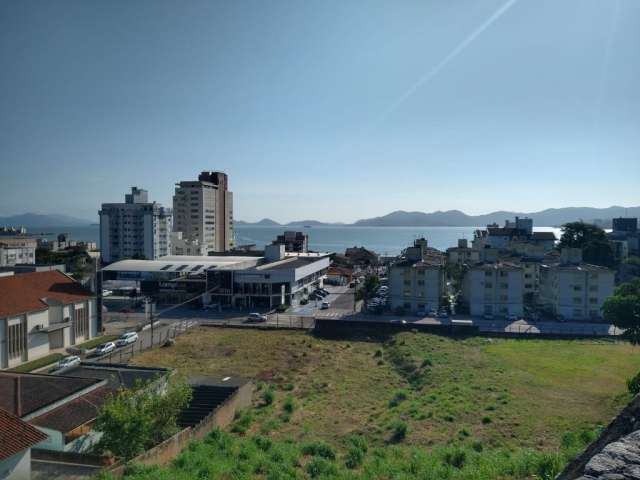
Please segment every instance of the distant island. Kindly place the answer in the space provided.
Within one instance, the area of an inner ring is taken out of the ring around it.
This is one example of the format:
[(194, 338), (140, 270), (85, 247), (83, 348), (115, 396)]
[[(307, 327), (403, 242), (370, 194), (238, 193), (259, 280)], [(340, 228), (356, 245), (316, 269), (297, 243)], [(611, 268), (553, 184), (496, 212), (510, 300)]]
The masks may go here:
[[(580, 220), (598, 224), (605, 227), (610, 226), (612, 218), (628, 216), (633, 217), (640, 217), (640, 207), (611, 206), (606, 208), (576, 207), (569, 207), (531, 212), (497, 211), (481, 215), (469, 215), (459, 210), (437, 211), (429, 213), (417, 211), (395, 211), (382, 216), (358, 220), (352, 224), (323, 222), (311, 219), (280, 223), (268, 217), (256, 222), (235, 221), (236, 226), (252, 226), (298, 228), (323, 226), (356, 227), (458, 227), (481, 226), (493, 223), (501, 224), (507, 219), (511, 219), (516, 216), (532, 218), (536, 226), (559, 226), (568, 222)], [(24, 226), (30, 229), (48, 227), (96, 226), (95, 221), (57, 214), (44, 214), (27, 213), (19, 215), (0, 217), (0, 226)]]
[(516, 216), (532, 218), (536, 226), (559, 226), (568, 222), (580, 220), (606, 225), (610, 224), (612, 218), (628, 216), (633, 217), (640, 217), (640, 207), (632, 207), (612, 206), (605, 208), (577, 207), (569, 207), (554, 209), (548, 209), (536, 212), (497, 211), (481, 215), (468, 215), (459, 210), (437, 211), (429, 213), (414, 211), (410, 212), (401, 210), (392, 212), (383, 216), (359, 220), (351, 224), (322, 222), (314, 220), (302, 220), (281, 224), (268, 218), (255, 222), (235, 221), (236, 225), (297, 227), (310, 226), (351, 226), (384, 227), (420, 227), (427, 226), (458, 227), (481, 226), (493, 223), (501, 224), (507, 219), (511, 219)]

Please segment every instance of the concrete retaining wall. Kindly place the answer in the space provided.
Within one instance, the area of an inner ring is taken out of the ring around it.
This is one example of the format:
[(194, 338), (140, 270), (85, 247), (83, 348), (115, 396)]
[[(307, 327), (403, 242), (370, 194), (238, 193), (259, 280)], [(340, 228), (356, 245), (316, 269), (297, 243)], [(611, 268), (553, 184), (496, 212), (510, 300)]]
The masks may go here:
[(236, 411), (250, 406), (254, 387), (252, 383), (248, 382), (238, 388), (238, 390), (200, 422), (197, 426), (185, 428), (171, 437), (149, 450), (127, 462), (120, 462), (107, 470), (115, 477), (123, 476), (128, 462), (145, 465), (163, 465), (168, 463), (176, 457), (191, 441), (201, 439), (216, 428), (223, 428), (227, 426), (233, 421)]

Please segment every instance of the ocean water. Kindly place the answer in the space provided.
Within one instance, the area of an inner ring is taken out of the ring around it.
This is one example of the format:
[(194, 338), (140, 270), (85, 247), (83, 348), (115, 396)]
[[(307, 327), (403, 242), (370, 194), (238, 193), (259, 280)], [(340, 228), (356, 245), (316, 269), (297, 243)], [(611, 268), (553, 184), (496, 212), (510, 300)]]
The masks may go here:
[[(296, 228), (309, 235), (309, 242), (311, 250), (330, 252), (343, 252), (348, 247), (363, 246), (383, 255), (396, 255), (412, 243), (414, 239), (421, 237), (427, 238), (430, 246), (442, 250), (457, 245), (457, 240), (461, 238), (472, 239), (474, 230), (484, 227), (359, 227), (320, 226), (309, 228)], [(236, 229), (236, 241), (237, 245), (254, 244), (259, 248), (269, 243), (286, 230), (295, 229), (279, 226), (256, 226), (238, 225)], [(99, 229), (97, 225), (81, 227), (48, 227), (29, 230), (30, 234), (42, 233), (44, 238), (55, 239), (58, 233), (69, 233), (72, 239), (88, 241), (99, 243)], [(534, 227), (534, 231), (553, 231), (559, 239), (561, 229), (551, 227)]]

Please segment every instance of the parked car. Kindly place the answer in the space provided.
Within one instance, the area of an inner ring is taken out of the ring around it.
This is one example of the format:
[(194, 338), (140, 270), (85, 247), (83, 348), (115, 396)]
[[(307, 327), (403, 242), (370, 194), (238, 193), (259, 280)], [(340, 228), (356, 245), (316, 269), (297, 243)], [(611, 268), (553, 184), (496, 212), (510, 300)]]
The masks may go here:
[(324, 293), (325, 296), (330, 294), (330, 292), (323, 288), (318, 289), (323, 293)]
[(137, 333), (135, 332), (128, 332), (123, 334), (117, 339), (115, 343), (117, 347), (122, 347), (136, 342), (139, 338)]
[(330, 303), (328, 302), (322, 302), (320, 309), (324, 310), (325, 309), (329, 309), (330, 307)]
[(97, 356), (104, 355), (111, 352), (115, 350), (116, 346), (117, 345), (113, 342), (108, 342), (101, 344), (96, 347), (94, 353)]
[(483, 319), (488, 320), (492, 320), (494, 319), (494, 315), (489, 313), (485, 313), (483, 316)]
[(80, 365), (81, 364), (81, 360), (79, 356), (71, 355), (73, 356), (69, 356), (65, 357), (58, 362), (57, 368), (59, 369), (68, 368), (74, 366)]
[(328, 295), (330, 293), (323, 289), (317, 289), (313, 292), (322, 297), (324, 297)]
[(309, 299), (315, 301), (322, 300), (323, 297), (320, 295), (315, 293), (311, 293), (313, 294), (309, 295)]
[(250, 313), (248, 316), (247, 320), (251, 322), (266, 322), (267, 320), (267, 316), (259, 313)]

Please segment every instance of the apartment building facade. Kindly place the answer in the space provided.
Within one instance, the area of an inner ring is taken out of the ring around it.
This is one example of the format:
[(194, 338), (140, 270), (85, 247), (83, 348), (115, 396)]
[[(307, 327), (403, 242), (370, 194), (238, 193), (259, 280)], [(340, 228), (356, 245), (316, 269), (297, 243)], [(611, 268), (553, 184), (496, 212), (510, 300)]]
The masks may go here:
[(412, 247), (407, 248), (399, 259), (391, 265), (389, 273), (389, 301), (392, 309), (401, 309), (413, 312), (435, 310), (439, 308), (441, 299), (445, 292), (444, 260), (442, 254), (429, 248), (425, 239), (417, 239)]
[(504, 262), (478, 264), (471, 267), (465, 276), (463, 283), (462, 298), (464, 303), (468, 304), (470, 314), (474, 316), (488, 315), (503, 316), (514, 316), (521, 317), (523, 313), (524, 287), (523, 276), (523, 269), (521, 265)]
[(130, 193), (125, 195), (125, 203), (105, 203), (99, 212), (100, 220), (100, 239), (101, 255), (103, 262), (108, 263), (126, 258), (141, 257), (149, 259), (156, 259), (170, 254), (171, 249), (172, 211), (155, 202), (148, 202), (148, 191), (133, 186)]
[(54, 349), (65, 348), (90, 339), (97, 335), (97, 313), (95, 296), (70, 277), (56, 270), (50, 271), (19, 274), (0, 278), (0, 369), (16, 367), (21, 364), (47, 355)]
[(7, 236), (0, 236), (0, 267), (13, 266), (20, 264), (35, 264), (37, 243), (36, 239), (28, 237), (18, 236), (13, 237)]
[(602, 319), (602, 307), (606, 299), (614, 294), (614, 271), (605, 267), (581, 263), (573, 264), (566, 262), (540, 266), (540, 287), (539, 304), (550, 313), (568, 320), (586, 320), (597, 321)]
[(171, 252), (175, 255), (186, 254), (181, 251), (189, 248), (191, 252), (202, 251), (204, 256), (211, 252), (224, 252), (230, 250), (234, 246), (233, 227), (233, 194), (228, 189), (228, 176), (221, 172), (202, 172), (196, 181), (183, 181), (176, 184), (173, 200), (174, 220), (173, 231), (181, 233), (180, 241)]

